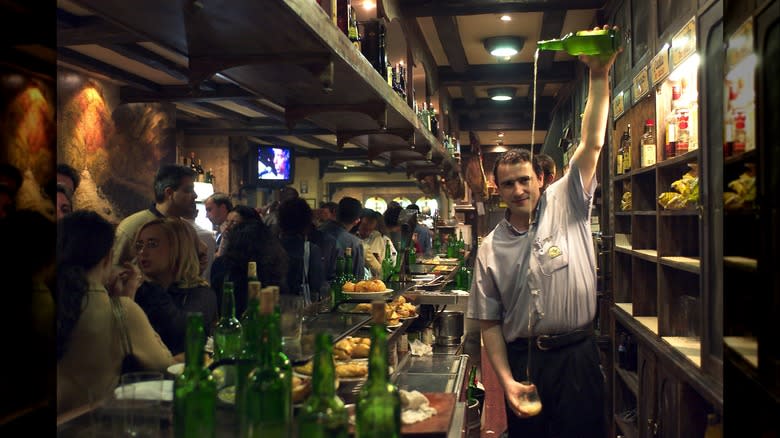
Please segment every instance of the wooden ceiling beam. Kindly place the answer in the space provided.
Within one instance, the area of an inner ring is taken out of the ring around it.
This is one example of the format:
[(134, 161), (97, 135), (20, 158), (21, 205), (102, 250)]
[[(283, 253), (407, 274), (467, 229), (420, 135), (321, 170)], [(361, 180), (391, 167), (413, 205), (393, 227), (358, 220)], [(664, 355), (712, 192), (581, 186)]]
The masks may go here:
[(437, 64), (433, 56), (416, 19), (411, 18), (409, 19), (401, 19), (401, 24), (405, 35), (409, 42), (413, 58), (422, 65), (426, 73), (426, 83), (429, 90), (430, 94), (434, 94), (440, 87), (437, 71)]
[[(157, 92), (151, 92), (140, 90), (134, 87), (129, 87), (125, 86), (120, 88), (120, 100), (125, 103), (138, 102), (204, 102), (235, 99), (246, 99), (257, 98), (257, 96), (242, 88), (231, 84), (214, 84), (211, 90), (195, 89), (187, 85), (175, 86), (160, 86)], [(244, 105), (243, 100), (237, 103)]]
[[(542, 23), (539, 40), (546, 40), (560, 38), (566, 15), (566, 9), (560, 10), (548, 10), (543, 13)], [(538, 72), (548, 72), (553, 65), (554, 57), (557, 52), (551, 51), (540, 51), (538, 59)]]
[(462, 73), (466, 71), (469, 65), (461, 39), (457, 22), (457, 18), (453, 16), (435, 16), (433, 19), (441, 45), (448, 59), (451, 70), (457, 73)]
[[(510, 64), (490, 64), (470, 65), (466, 72), (460, 73), (454, 71), (451, 67), (443, 66), (438, 69), (440, 83), (442, 86), (489, 85), (533, 84), (533, 63), (512, 63)], [(556, 82), (569, 82), (575, 78), (575, 61), (554, 62), (550, 70), (537, 78), (539, 83)]]
[(400, 12), (402, 17), (420, 17), (453, 16), (488, 14), (520, 12), (539, 12), (561, 10), (600, 9), (605, 6), (606, 0), (499, 0), (402, 0), (400, 6)]
[(95, 16), (89, 16), (81, 17), (58, 11), (57, 24), (57, 47), (92, 44), (102, 44), (115, 43), (120, 44), (141, 42), (147, 40), (141, 36), (128, 30), (113, 24), (102, 18)]
[(188, 69), (144, 47), (134, 43), (125, 44), (111, 43), (102, 43), (100, 45), (125, 57), (141, 63), (179, 80), (189, 82), (189, 73)]
[(59, 47), (57, 53), (58, 60), (107, 77), (124, 82), (139, 89), (156, 93), (160, 91), (161, 86), (154, 82), (93, 58), (89, 56), (82, 54), (74, 50), (63, 47)]

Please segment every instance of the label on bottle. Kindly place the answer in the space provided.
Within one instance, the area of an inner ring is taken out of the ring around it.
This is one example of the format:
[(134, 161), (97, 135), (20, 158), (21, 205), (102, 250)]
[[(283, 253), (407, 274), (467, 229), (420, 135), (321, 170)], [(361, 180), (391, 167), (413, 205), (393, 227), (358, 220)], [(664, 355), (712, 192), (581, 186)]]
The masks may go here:
[(656, 163), (656, 146), (654, 143), (642, 144), (642, 155), (641, 166), (644, 167), (650, 166)]
[(617, 167), (616, 174), (618, 175), (623, 174), (624, 171), (623, 166), (623, 159), (622, 154), (618, 153), (616, 160)]

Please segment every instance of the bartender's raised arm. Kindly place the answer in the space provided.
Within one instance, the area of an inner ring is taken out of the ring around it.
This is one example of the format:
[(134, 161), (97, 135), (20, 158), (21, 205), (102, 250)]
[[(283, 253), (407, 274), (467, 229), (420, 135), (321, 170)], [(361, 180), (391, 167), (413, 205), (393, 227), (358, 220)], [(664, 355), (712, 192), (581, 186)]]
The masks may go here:
[(583, 187), (591, 187), (600, 152), (604, 144), (609, 108), (610, 97), (609, 88), (609, 72), (619, 51), (608, 58), (601, 56), (588, 56), (582, 55), (578, 58), (589, 67), (589, 84), (588, 97), (582, 120), (581, 131), (582, 135), (580, 143), (574, 153), (571, 161), (575, 162), (581, 176)]

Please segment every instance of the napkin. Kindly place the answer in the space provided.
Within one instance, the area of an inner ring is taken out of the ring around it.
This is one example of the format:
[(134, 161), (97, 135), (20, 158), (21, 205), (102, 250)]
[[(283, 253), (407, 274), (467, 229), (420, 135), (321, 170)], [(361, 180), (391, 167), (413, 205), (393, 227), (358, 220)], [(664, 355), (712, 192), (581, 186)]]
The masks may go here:
[(416, 339), (410, 343), (410, 351), (413, 356), (428, 356), (433, 355), (432, 346), (426, 344), (422, 342), (418, 339)]
[(437, 410), (431, 406), (428, 399), (420, 392), (416, 390), (413, 391), (399, 390), (402, 411), (401, 414), (401, 419), (403, 424), (411, 424), (425, 420), (430, 417), (437, 414)]

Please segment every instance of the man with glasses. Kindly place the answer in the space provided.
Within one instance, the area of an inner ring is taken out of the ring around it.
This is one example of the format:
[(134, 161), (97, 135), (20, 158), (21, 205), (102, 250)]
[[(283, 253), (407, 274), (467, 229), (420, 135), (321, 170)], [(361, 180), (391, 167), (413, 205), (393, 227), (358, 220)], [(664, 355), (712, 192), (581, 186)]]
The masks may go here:
[(116, 230), (116, 237), (113, 250), (113, 260), (115, 265), (122, 266), (133, 259), (136, 252), (134, 246), (137, 232), (144, 224), (156, 218), (169, 217), (187, 217), (194, 208), (197, 195), (194, 190), (195, 172), (188, 167), (175, 164), (161, 166), (156, 175), (154, 182), (154, 190), (155, 202), (147, 209), (134, 213), (121, 221)]

